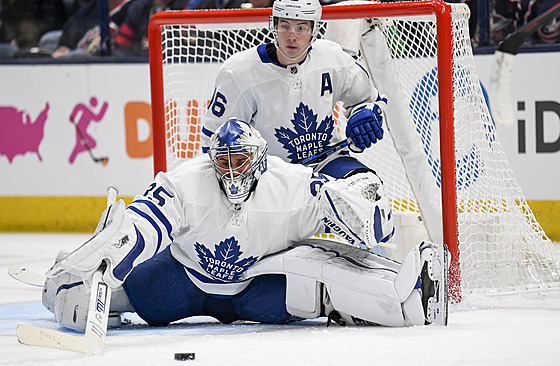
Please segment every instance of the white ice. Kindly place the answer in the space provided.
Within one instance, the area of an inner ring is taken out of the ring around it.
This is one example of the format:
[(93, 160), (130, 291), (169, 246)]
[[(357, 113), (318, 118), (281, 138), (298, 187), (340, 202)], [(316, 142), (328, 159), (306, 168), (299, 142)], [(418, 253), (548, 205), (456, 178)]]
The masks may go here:
[[(560, 365), (560, 297), (554, 293), (525, 300), (498, 299), (495, 306), (451, 305), (448, 326), (427, 326), (395, 329), (382, 327), (325, 327), (323, 320), (292, 326), (269, 326), (254, 324), (221, 325), (208, 318), (198, 318), (158, 328), (139, 325), (132, 328), (110, 329), (106, 338), (105, 351), (99, 356), (88, 356), (67, 351), (20, 345), (16, 337), (16, 324), (24, 323), (59, 329), (52, 316), (40, 303), (41, 289), (20, 283), (8, 276), (7, 271), (11, 265), (24, 264), (42, 274), (49, 268), (60, 248), (73, 249), (89, 237), (84, 234), (0, 234), (0, 365), (135, 365), (175, 365), (183, 363), (195, 365), (260, 365), (408, 365)], [(189, 361), (175, 361), (173, 355), (180, 352), (194, 352), (197, 359)], [(130, 313), (130, 319), (136, 322), (140, 321)]]

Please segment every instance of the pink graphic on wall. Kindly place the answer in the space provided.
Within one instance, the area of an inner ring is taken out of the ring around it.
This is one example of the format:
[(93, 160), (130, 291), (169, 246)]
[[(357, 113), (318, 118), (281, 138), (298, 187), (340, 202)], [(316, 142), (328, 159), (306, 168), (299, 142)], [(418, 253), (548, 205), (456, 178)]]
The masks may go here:
[[(73, 164), (78, 154), (86, 151), (90, 152), (97, 144), (94, 138), (87, 133), (87, 129), (92, 121), (97, 123), (101, 121), (108, 107), (108, 102), (104, 102), (98, 113), (93, 112), (97, 106), (98, 102), (96, 97), (91, 97), (90, 100), (90, 106), (80, 103), (75, 106), (70, 117), (70, 122), (76, 127), (76, 144), (69, 159), (69, 163)], [(78, 114), (80, 115), (78, 122), (75, 121)]]
[(0, 106), (0, 155), (6, 156), (11, 164), (15, 156), (19, 155), (23, 155), (28, 152), (35, 153), (42, 162), (42, 158), (39, 152), (39, 148), (44, 136), (44, 128), (49, 108), (49, 104), (47, 102), (45, 107), (39, 114), (33, 123), (30, 116), (27, 112), (11, 106)]

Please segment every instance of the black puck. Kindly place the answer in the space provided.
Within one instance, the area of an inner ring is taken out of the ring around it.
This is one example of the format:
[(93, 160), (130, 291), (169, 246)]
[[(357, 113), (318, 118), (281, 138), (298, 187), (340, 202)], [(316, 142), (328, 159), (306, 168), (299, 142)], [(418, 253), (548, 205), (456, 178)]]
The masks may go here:
[(195, 353), (175, 353), (174, 355), (174, 359), (180, 361), (190, 360), (194, 360), (195, 358)]

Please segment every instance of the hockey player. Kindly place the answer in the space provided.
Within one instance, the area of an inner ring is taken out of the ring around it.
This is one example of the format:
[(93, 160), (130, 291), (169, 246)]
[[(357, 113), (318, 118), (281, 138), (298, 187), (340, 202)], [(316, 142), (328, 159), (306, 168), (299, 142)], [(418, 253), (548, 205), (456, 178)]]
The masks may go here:
[[(248, 122), (259, 131), (269, 145), (270, 153), (292, 163), (296, 163), (322, 152), (329, 146), (347, 138), (351, 139), (350, 150), (361, 152), (383, 137), (383, 119), (386, 100), (372, 84), (366, 71), (336, 43), (328, 40), (316, 40), (322, 13), (322, 8), (318, 0), (274, 0), (270, 27), (275, 36), (274, 43), (264, 44), (235, 54), (224, 63), (217, 76), (213, 95), (204, 119), (201, 138), (203, 153), (208, 149), (211, 135), (225, 118), (235, 117)], [(355, 158), (350, 156), (348, 150), (342, 150), (314, 166), (315, 171), (337, 178), (346, 178), (355, 174), (376, 173)], [(349, 114), (345, 137), (341, 136), (334, 123), (333, 110), (337, 101), (342, 101)], [(390, 240), (395, 231), (389, 230), (386, 236), (377, 238), (380, 245), (371, 250), (379, 254), (388, 254), (382, 245)], [(327, 221), (326, 225), (334, 234), (344, 235)], [(389, 207), (386, 212), (389, 220), (393, 220)]]
[(324, 220), (330, 220), (347, 229), (349, 237), (367, 241), (383, 233), (385, 222), (379, 212), (386, 209), (388, 203), (379, 180), (373, 173), (349, 179), (334, 180), (313, 172), (311, 168), (287, 163), (276, 157), (268, 157), (268, 143), (247, 122), (231, 119), (218, 128), (211, 139), (208, 154), (187, 161), (171, 172), (157, 174), (153, 183), (126, 208), (122, 199), (106, 209), (93, 238), (68, 255), (59, 255), (57, 262), (48, 273), (43, 294), (43, 304), (54, 313), (56, 321), (69, 328), (83, 331), (86, 321), (89, 295), (86, 284), (100, 265), (106, 266), (103, 279), (113, 290), (111, 312), (134, 311), (151, 325), (162, 325), (191, 316), (209, 315), (224, 323), (242, 320), (282, 324), (300, 319), (326, 316), (342, 324), (370, 323), (391, 326), (406, 326), (433, 323), (446, 324), (447, 268), (444, 248), (427, 242), (416, 246), (401, 264), (346, 244), (307, 238), (319, 230)]
[[(372, 84), (365, 69), (343, 50), (337, 43), (327, 40), (317, 40), (322, 12), (322, 8), (318, 0), (274, 0), (270, 26), (275, 38), (274, 43), (265, 44), (234, 54), (222, 66), (216, 78), (214, 92), (206, 114), (203, 120), (202, 139), (203, 152), (209, 148), (210, 137), (223, 120), (234, 116), (248, 122), (259, 131), (269, 144), (270, 153), (292, 163), (296, 163), (321, 152), (328, 146), (347, 138), (351, 140), (350, 148), (356, 152), (361, 152), (383, 137), (383, 123), (386, 100)], [(336, 178), (370, 170), (356, 159), (349, 157), (346, 149), (334, 159), (327, 160), (315, 169)], [(334, 123), (333, 110), (337, 101), (342, 101), (349, 117), (345, 136), (341, 136)]]

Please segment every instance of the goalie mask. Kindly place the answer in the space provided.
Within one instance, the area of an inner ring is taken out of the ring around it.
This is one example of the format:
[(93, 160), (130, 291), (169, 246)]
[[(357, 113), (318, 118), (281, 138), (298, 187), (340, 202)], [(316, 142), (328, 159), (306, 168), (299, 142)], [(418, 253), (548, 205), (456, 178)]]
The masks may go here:
[(257, 181), (267, 168), (267, 160), (268, 144), (261, 136), (259, 132), (244, 121), (233, 118), (226, 122), (212, 135), (208, 152), (218, 179), (222, 188), (231, 203), (240, 203), (246, 200), (249, 196)]
[(275, 38), (274, 43), (278, 49), (278, 38), (276, 28), (280, 17), (281, 18), (300, 20), (307, 20), (311, 21), (312, 32), (311, 35), (310, 46), (316, 38), (319, 31), (322, 14), (322, 7), (319, 0), (275, 0), (273, 4), (272, 15), (270, 16), (269, 27), (273, 33)]

